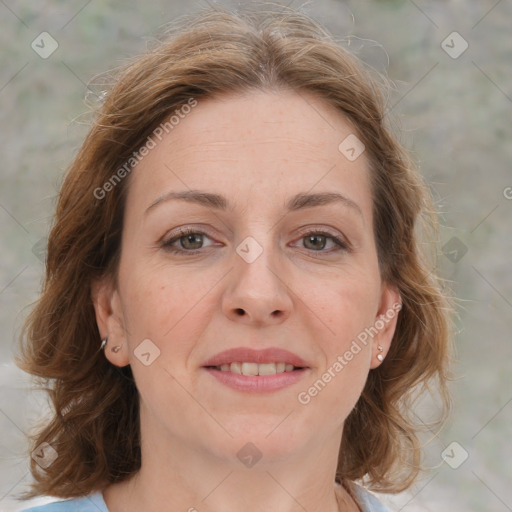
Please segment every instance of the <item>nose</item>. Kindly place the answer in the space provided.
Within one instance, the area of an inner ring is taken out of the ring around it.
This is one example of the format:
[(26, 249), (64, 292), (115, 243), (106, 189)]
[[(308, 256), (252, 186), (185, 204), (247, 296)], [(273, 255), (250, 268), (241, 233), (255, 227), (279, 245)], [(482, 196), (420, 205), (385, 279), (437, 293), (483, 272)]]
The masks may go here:
[[(222, 302), (222, 309), (225, 315), (231, 320), (260, 327), (282, 323), (290, 316), (293, 304), (292, 299), (290, 295), (291, 291), (287, 284), (279, 257), (275, 250), (265, 247), (260, 255), (254, 260), (240, 256), (241, 252), (234, 255), (235, 265), (233, 271), (229, 273), (229, 282), (224, 294)], [(255, 250), (253, 245), (250, 250)]]

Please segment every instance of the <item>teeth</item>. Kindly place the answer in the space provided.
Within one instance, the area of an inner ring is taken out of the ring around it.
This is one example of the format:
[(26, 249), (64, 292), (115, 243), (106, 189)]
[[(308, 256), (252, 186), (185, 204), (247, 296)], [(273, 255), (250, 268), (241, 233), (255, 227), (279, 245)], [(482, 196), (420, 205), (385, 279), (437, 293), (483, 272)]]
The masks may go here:
[(259, 366), (257, 363), (245, 363), (245, 362), (241, 364), (241, 371), (243, 375), (250, 375), (255, 376), (259, 374), (258, 370)]
[(236, 363), (231, 363), (231, 365), (227, 364), (222, 366), (227, 366), (226, 371), (230, 371), (234, 373), (241, 374), (242, 374), (242, 367), (241, 363), (235, 362)]
[(236, 362), (229, 364), (224, 364), (216, 368), (222, 371), (228, 371), (235, 373), (249, 376), (266, 375), (270, 375), (278, 373), (289, 372), (293, 371), (295, 367), (291, 364), (279, 363), (261, 363), (261, 364), (249, 362)]
[(259, 364), (258, 367), (258, 374), (261, 375), (271, 375), (276, 373), (277, 369), (276, 364), (272, 363), (267, 363), (263, 364)]

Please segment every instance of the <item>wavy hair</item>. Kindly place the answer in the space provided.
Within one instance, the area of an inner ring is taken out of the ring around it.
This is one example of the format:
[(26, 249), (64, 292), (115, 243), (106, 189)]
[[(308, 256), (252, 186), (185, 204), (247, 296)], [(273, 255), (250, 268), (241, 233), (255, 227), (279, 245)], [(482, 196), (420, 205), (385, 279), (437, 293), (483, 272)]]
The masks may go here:
[(370, 165), (375, 236), (382, 279), (399, 289), (403, 302), (391, 347), (384, 363), (370, 373), (358, 402), (345, 421), (335, 480), (341, 483), (362, 480), (374, 491), (399, 492), (414, 482), (421, 462), (420, 421), (413, 414), (412, 404), (419, 391), (435, 388), (441, 399), (441, 422), (450, 406), (447, 384), (451, 334), (450, 305), (430, 260), (423, 256), (419, 240), (421, 232), (434, 241), (436, 221), (430, 192), (389, 126), (386, 113), (386, 80), (366, 67), (316, 21), (298, 11), (243, 13), (216, 8), (179, 19), (181, 25), (165, 33), (158, 43), (117, 71), (113, 84), (96, 112), (89, 132), (65, 176), (48, 242), (45, 279), (42, 292), (23, 329), (17, 365), (31, 374), (48, 393), (53, 406), (51, 417), (43, 421), (31, 436), (32, 449), (48, 442), (59, 455), (45, 471), (30, 459), (34, 483), (23, 499), (42, 494), (66, 498), (85, 495), (136, 473), (141, 463), (138, 394), (130, 367), (119, 368), (109, 363), (99, 348), (100, 338), (91, 297), (91, 281), (104, 275), (117, 276), (127, 179), (121, 180), (99, 199), (98, 192), (144, 143), (159, 124), (193, 98), (198, 101), (232, 92), (285, 89), (315, 94), (347, 118), (365, 146)]

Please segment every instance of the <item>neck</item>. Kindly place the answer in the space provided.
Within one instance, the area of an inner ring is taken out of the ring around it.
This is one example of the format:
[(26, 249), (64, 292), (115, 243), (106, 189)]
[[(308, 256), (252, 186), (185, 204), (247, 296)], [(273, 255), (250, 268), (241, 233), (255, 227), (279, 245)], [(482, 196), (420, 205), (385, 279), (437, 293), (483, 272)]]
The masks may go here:
[[(175, 488), (171, 483), (166, 489), (174, 489), (175, 493), (164, 493), (158, 492), (154, 495), (144, 487), (146, 482), (139, 475), (120, 483), (111, 485), (102, 492), (109, 512), (127, 512), (139, 510), (167, 512), (179, 511), (196, 512), (212, 512), (238, 510), (256, 511), (260, 512), (271, 510), (277, 510), (285, 512), (302, 512), (306, 510), (312, 512), (328, 511), (337, 512), (361, 512), (361, 509), (350, 493), (336, 482), (333, 486), (331, 494), (327, 492), (324, 496), (318, 495), (315, 499), (302, 491), (298, 498), (292, 495), (284, 486), (280, 488), (282, 492), (276, 492), (275, 486), (271, 489), (274, 493), (268, 494), (264, 489), (257, 492), (249, 491), (247, 497), (239, 499), (243, 492), (236, 486), (235, 478), (227, 483), (229, 476), (219, 482), (217, 488), (211, 489), (201, 497), (189, 488)], [(251, 489), (258, 489), (258, 482), (251, 482)], [(214, 497), (213, 495), (220, 487), (224, 488)], [(235, 490), (230, 496), (225, 496)], [(150, 484), (152, 490), (154, 485)]]

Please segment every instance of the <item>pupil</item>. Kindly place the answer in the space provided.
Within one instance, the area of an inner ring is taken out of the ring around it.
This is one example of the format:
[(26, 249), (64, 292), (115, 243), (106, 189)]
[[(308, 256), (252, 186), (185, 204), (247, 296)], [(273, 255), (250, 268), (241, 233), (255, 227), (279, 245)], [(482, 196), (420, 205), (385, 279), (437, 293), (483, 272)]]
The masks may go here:
[[(322, 235), (315, 235), (313, 236), (306, 237), (310, 243), (311, 241), (314, 249), (316, 245), (316, 248), (323, 248), (323, 247), (325, 244), (325, 237)], [(317, 241), (321, 239), (324, 239), (324, 244), (320, 244), (322, 245), (319, 247), (318, 244), (315, 244), (315, 240)]]
[(186, 241), (185, 244), (185, 248), (190, 248), (195, 249), (200, 247), (188, 247), (189, 241), (193, 246), (194, 242), (194, 239), (198, 238), (197, 239), (195, 243), (200, 245), (201, 243), (200, 236), (202, 235), (192, 234), (189, 235), (187, 235), (184, 237)]

